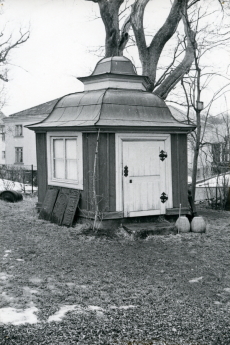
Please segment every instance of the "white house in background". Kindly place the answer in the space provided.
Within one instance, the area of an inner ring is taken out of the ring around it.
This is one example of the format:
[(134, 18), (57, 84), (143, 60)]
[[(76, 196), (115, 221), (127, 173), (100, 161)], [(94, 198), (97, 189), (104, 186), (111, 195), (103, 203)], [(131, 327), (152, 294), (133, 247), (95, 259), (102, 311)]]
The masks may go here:
[(32, 124), (39, 122), (43, 120), (47, 117), (54, 107), (58, 100), (58, 99), (53, 100), (8, 116), (9, 117), (4, 117), (3, 121), (5, 126), (5, 164), (12, 164), (20, 166), (36, 166), (36, 147), (35, 136), (34, 132), (24, 127), (25, 125)]
[[(230, 129), (230, 120), (229, 115), (225, 114), (225, 115), (222, 114), (218, 116), (209, 116), (207, 121), (205, 124), (205, 119), (201, 121), (201, 127), (206, 128), (203, 140), (204, 145), (200, 151), (198, 162), (197, 176), (197, 180), (203, 180), (215, 175), (221, 174), (230, 171), (230, 139), (229, 135)], [(191, 180), (192, 171), (193, 163), (193, 141), (190, 133), (188, 136), (188, 179)], [(187, 123), (187, 118), (185, 112), (177, 108), (170, 105), (169, 108), (173, 116), (179, 121), (183, 123)]]
[(0, 110), (0, 164), (5, 164), (5, 128), (3, 120), (5, 117), (5, 116)]

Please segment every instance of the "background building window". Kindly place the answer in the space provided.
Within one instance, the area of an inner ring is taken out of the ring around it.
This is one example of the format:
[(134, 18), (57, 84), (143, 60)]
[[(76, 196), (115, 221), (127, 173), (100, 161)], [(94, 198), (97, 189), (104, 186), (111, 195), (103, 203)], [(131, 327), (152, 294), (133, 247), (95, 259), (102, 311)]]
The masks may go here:
[(21, 125), (15, 125), (15, 135), (16, 137), (21, 136), (23, 136), (23, 126)]
[(15, 163), (23, 163), (23, 148), (21, 147), (16, 147), (15, 150)]
[(2, 133), (2, 142), (5, 142), (5, 133)]
[(5, 156), (5, 151), (2, 151), (2, 159), (6, 159), (5, 158), (6, 154)]

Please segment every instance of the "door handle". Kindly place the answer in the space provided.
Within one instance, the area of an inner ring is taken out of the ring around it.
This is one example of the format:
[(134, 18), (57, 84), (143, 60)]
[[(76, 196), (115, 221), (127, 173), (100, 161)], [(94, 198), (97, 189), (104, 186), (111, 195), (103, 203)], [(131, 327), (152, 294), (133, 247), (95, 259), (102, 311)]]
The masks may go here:
[(127, 177), (128, 175), (128, 166), (125, 166), (124, 169), (124, 176)]

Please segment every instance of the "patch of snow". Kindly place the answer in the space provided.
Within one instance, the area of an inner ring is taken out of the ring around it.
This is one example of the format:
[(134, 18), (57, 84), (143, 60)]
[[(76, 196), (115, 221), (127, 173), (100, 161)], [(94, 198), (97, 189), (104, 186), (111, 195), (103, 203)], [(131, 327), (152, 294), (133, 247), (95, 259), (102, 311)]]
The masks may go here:
[(8, 295), (7, 294), (6, 292), (2, 292), (1, 297), (2, 295), (2, 297), (5, 301), (10, 302), (14, 300), (15, 298)]
[[(59, 311), (49, 317), (47, 321), (50, 322), (54, 321), (55, 322), (61, 322), (66, 313), (70, 311), (74, 311), (79, 313), (83, 313), (92, 311), (96, 312), (96, 316), (100, 317), (104, 317), (105, 315), (104, 316), (105, 309), (102, 308), (98, 306), (95, 306), (91, 305), (85, 308), (80, 306), (81, 305), (65, 305), (61, 306)], [(134, 308), (138, 307), (133, 305), (129, 305), (127, 306), (119, 306), (121, 307), (113, 306), (108, 307), (111, 309), (127, 309)]]
[(125, 310), (135, 308), (137, 307), (133, 305), (129, 305), (127, 306), (120, 306), (119, 309), (124, 309)]
[(214, 301), (214, 304), (219, 305), (222, 303), (218, 301)]
[(9, 276), (10, 275), (8, 275), (4, 272), (0, 272), (0, 280), (7, 280)]
[(200, 281), (204, 278), (202, 277), (198, 277), (200, 278), (194, 278), (188, 281), (191, 283), (195, 283)]
[(224, 288), (224, 291), (229, 292), (230, 292), (230, 288)]
[(23, 309), (19, 309), (8, 307), (6, 308), (1, 308), (0, 311), (0, 323), (18, 325), (27, 323), (32, 324), (38, 323), (38, 321), (37, 316), (33, 314), (38, 310), (36, 307), (31, 307), (24, 310)]
[(103, 308), (96, 306), (88, 306), (88, 310), (90, 311), (94, 311), (96, 312), (96, 316), (100, 317), (104, 317), (104, 311), (103, 313), (104, 309)]
[(222, 187), (230, 184), (230, 174), (222, 174), (208, 179), (200, 183), (197, 183), (196, 186), (199, 187), (213, 187), (222, 186)]
[[(29, 184), (24, 184), (19, 182), (11, 181), (13, 180), (0, 179), (0, 191), (9, 190), (13, 190), (19, 192), (24, 192), (29, 193), (27, 192), (32, 192), (32, 186)], [(37, 191), (38, 188), (34, 186), (33, 185), (33, 190), (34, 192)]]
[(96, 314), (98, 317), (104, 317), (105, 316), (103, 312), (102, 311), (98, 311), (97, 309)]
[(30, 288), (26, 286), (27, 287), (23, 287), (23, 292), (24, 296), (29, 296), (29, 297), (33, 294), (39, 293), (37, 292), (39, 291)]
[(65, 284), (70, 288), (74, 287), (75, 285), (75, 283), (74, 283), (69, 282)]
[(108, 308), (112, 309), (117, 309), (118, 307), (113, 305)]
[(5, 253), (3, 257), (4, 258), (8, 257), (8, 256), (11, 252), (11, 250), (5, 250)]
[(9, 180), (4, 179), (0, 179), (0, 191), (8, 190), (12, 190), (20, 192), (24, 191), (23, 190), (23, 184)]
[(127, 306), (119, 306), (121, 307), (115, 306), (111, 306), (108, 308), (113, 309), (122, 309), (126, 310), (138, 307), (134, 305), (129, 305)]
[[(49, 317), (47, 321), (50, 322), (54, 321), (57, 322), (61, 321), (63, 317), (64, 317), (67, 312), (75, 310), (75, 308), (78, 306), (74, 305), (65, 305), (61, 307), (59, 311), (58, 311), (54, 314)], [(78, 308), (79, 310), (79, 307)]]
[(103, 311), (103, 308), (96, 306), (88, 306), (88, 310), (97, 311)]
[(87, 289), (88, 287), (85, 285), (76, 285), (77, 288)]
[(42, 281), (43, 280), (37, 277), (32, 277), (28, 279), (30, 280), (29, 281), (34, 284), (40, 284)]
[(22, 262), (25, 260), (23, 259), (16, 259), (17, 261)]

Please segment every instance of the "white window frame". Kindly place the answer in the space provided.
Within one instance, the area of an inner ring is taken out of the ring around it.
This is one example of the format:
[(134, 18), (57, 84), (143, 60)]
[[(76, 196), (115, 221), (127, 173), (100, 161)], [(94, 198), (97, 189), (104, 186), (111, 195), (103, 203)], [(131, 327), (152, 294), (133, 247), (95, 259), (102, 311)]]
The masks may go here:
[[(70, 188), (83, 190), (83, 165), (82, 142), (82, 133), (78, 132), (48, 132), (47, 135), (47, 154), (48, 176), (48, 184), (50, 185)], [(56, 139), (70, 139), (72, 138), (77, 140), (77, 159), (78, 179), (76, 180), (71, 180), (65, 179), (55, 178), (53, 174), (53, 140)]]

